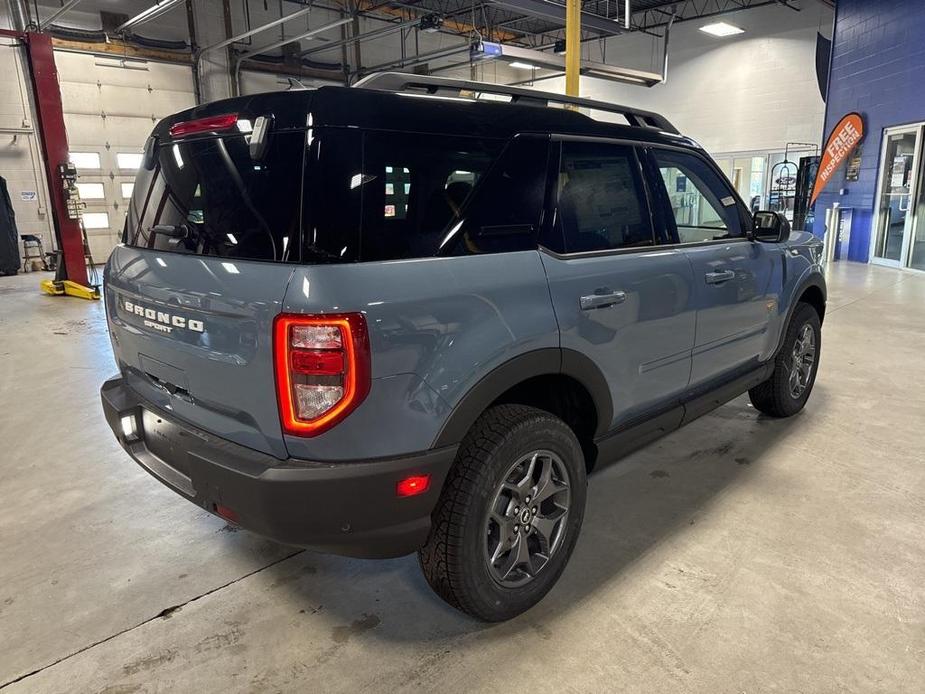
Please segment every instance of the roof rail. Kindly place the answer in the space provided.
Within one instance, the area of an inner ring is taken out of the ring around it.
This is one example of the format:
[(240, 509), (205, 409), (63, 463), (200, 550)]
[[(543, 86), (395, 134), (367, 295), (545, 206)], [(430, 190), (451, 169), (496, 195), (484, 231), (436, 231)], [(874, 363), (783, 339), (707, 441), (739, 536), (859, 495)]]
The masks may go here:
[(547, 106), (551, 103), (583, 107), (623, 115), (632, 127), (648, 128), (674, 134), (681, 134), (665, 117), (655, 112), (584, 98), (568, 96), (513, 86), (449, 78), (393, 72), (383, 72), (369, 75), (355, 83), (354, 87), (384, 91), (419, 93), (433, 95), (471, 96), (471, 93), (511, 96), (510, 103), (538, 106)]

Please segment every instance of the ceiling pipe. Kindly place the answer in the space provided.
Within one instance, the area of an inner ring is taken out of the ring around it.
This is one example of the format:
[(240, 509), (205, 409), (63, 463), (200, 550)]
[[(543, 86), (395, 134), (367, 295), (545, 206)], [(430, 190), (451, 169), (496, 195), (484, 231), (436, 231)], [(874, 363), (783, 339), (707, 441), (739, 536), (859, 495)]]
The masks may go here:
[(127, 29), (147, 22), (159, 17), (180, 4), (183, 0), (163, 0), (137, 14), (116, 28), (115, 33), (123, 32)]
[(663, 36), (663, 62), (661, 83), (666, 83), (668, 78), (669, 58), (669, 48), (670, 32), (676, 17), (677, 16), (673, 13), (665, 28)]
[(233, 70), (233, 81), (238, 94), (242, 93), (241, 86), (240, 77), (242, 62), (249, 57), (280, 46), (293, 41), (297, 41), (305, 38), (309, 38), (315, 35), (334, 28), (340, 27), (352, 21), (351, 17), (345, 17), (328, 24), (317, 27), (297, 36), (293, 37), (240, 54), (236, 58)]
[(56, 20), (82, 1), (83, 0), (70, 0), (67, 2), (50, 15), (47, 19), (39, 21), (38, 26), (40, 31), (51, 25)]
[(304, 56), (319, 52), (338, 48), (356, 41), (360, 42), (385, 36), (399, 31), (409, 27), (418, 26), (421, 21), (420, 17), (412, 20), (396, 23), (376, 30), (353, 36), (315, 48), (307, 50), (302, 52), (300, 56)]
[(29, 17), (28, 12), (23, 0), (9, 0), (8, 4), (12, 29), (17, 32), (25, 32), (29, 24)]
[[(274, 20), (211, 45), (207, 46), (200, 50), (196, 51), (193, 60), (193, 71), (195, 76), (199, 77), (202, 58), (206, 53), (223, 48), (262, 32), (280, 25), (294, 19), (302, 17), (310, 13), (313, 8), (311, 5), (302, 9)], [(234, 79), (234, 85), (237, 85), (237, 79)]]
[[(243, 53), (238, 56), (238, 61), (244, 60), (251, 56), (259, 54), (282, 46), (286, 44), (304, 39), (310, 38), (318, 34), (331, 29), (336, 28), (353, 21), (351, 17), (346, 17), (310, 30), (296, 36), (282, 39), (278, 41), (255, 48)], [(328, 44), (321, 49), (328, 48), (332, 44)]]
[(462, 53), (468, 53), (470, 49), (469, 44), (462, 44), (464, 45), (440, 49), (410, 57), (404, 60), (400, 59), (360, 69), (354, 71), (352, 75), (369, 74), (394, 68), (406, 68), (421, 64), (430, 60), (448, 57)]
[(271, 28), (278, 26), (289, 21), (309, 14), (313, 9), (312, 5), (308, 7), (262, 25), (206, 47), (202, 49), (202, 53), (223, 48)]

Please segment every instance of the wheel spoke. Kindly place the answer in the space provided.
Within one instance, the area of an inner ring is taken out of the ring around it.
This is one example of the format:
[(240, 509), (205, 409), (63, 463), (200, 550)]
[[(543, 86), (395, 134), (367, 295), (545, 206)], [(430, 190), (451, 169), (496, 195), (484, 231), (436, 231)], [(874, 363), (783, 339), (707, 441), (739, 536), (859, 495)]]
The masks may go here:
[(554, 540), (554, 532), (560, 520), (566, 515), (566, 510), (556, 507), (555, 513), (536, 517), (533, 522), (533, 526), (544, 548), (547, 553), (551, 553)]
[(536, 492), (532, 503), (540, 504), (547, 499), (569, 488), (564, 484), (555, 480), (553, 476), (553, 465), (551, 460), (547, 460), (541, 473), (540, 479), (537, 485)]
[(490, 562), (492, 565), (496, 564), (501, 557), (507, 552), (511, 550), (513, 543), (511, 539), (512, 535), (509, 528), (505, 529), (502, 529), (500, 538), (490, 558)]
[(507, 557), (499, 568), (499, 573), (501, 580), (508, 580), (512, 578), (511, 574), (520, 567), (524, 567), (531, 576), (533, 568), (530, 559), (528, 543), (524, 535), (518, 533), (515, 538), (510, 551)]

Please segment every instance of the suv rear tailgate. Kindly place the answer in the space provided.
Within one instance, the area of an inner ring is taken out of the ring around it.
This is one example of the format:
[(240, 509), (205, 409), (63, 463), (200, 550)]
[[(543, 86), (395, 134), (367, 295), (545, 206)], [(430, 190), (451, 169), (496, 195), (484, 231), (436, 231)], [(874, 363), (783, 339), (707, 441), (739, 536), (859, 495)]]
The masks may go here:
[(239, 444), (283, 458), (287, 455), (281, 432), (274, 381), (272, 346), (272, 323), (280, 308), (293, 267), (281, 264), (237, 260), (231, 261), (121, 246), (115, 249), (106, 268), (105, 297), (115, 357), (127, 384), (153, 404), (194, 425)]

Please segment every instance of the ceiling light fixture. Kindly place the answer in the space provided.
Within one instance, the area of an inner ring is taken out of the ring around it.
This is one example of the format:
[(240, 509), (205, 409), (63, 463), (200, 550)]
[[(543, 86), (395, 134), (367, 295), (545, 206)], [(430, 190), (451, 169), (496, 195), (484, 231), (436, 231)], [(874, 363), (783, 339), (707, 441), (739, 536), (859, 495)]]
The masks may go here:
[(726, 37), (739, 34), (744, 33), (744, 29), (724, 22), (717, 22), (700, 27), (700, 31), (704, 32), (717, 37)]
[(515, 61), (510, 63), (509, 62), (510, 67), (520, 69), (530, 69), (528, 70), (539, 69), (535, 65), (523, 62)]

